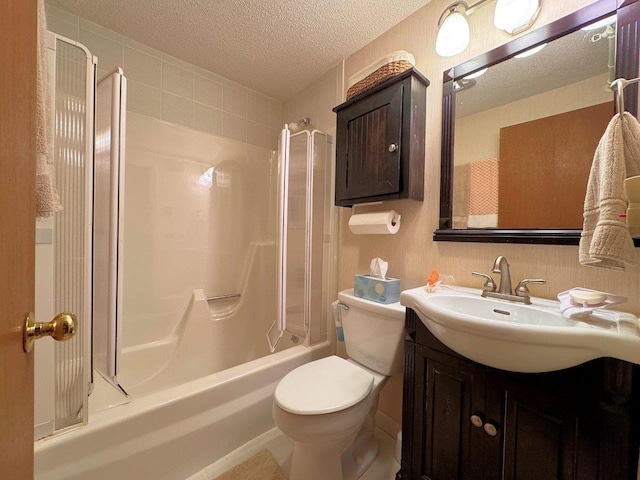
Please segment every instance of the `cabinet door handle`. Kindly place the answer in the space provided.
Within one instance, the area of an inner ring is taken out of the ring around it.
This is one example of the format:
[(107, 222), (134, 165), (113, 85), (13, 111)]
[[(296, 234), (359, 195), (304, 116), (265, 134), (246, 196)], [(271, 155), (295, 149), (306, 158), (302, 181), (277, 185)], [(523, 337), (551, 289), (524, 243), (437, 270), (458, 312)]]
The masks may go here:
[(478, 428), (482, 428), (484, 423), (484, 422), (481, 416), (473, 414), (470, 418), (470, 420), (473, 426)]
[(487, 421), (489, 422), (485, 423), (483, 427), (486, 433), (491, 436), (494, 437), (496, 436), (498, 432), (498, 428), (496, 424), (492, 421)]
[(391, 143), (388, 148), (389, 152), (394, 152), (398, 150), (398, 144), (396, 143)]

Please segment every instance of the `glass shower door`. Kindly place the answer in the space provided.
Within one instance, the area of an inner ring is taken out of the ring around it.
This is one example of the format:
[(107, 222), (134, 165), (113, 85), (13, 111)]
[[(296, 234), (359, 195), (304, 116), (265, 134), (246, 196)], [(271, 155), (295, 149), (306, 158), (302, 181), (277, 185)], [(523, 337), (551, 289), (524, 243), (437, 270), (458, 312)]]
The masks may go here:
[(287, 331), (296, 342), (300, 338), (312, 343), (320, 339), (307, 337), (312, 324), (323, 325), (323, 280), (325, 211), (327, 204), (325, 197), (329, 171), (327, 167), (329, 150), (328, 146), (329, 136), (317, 130), (304, 130), (292, 135), (286, 126), (282, 132), (279, 147), (279, 179), (278, 202), (279, 231), (277, 241), (278, 291), (276, 320), (268, 334), (271, 351), (275, 351), (277, 344)]

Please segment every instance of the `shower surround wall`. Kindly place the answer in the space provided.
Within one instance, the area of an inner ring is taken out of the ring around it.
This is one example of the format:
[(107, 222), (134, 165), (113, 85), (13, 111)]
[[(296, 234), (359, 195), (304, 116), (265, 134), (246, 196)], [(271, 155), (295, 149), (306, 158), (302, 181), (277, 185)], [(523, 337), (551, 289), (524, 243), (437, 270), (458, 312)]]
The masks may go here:
[[(131, 349), (151, 348), (180, 334), (190, 310), (188, 306), (195, 290), (203, 290), (206, 297), (242, 293), (242, 298), (224, 302), (210, 302), (212, 321), (232, 317), (236, 328), (242, 329), (245, 324), (261, 333), (245, 337), (248, 358), (230, 362), (236, 364), (268, 353), (265, 335), (274, 316), (275, 249), (274, 245), (276, 217), (275, 202), (277, 166), (274, 153), (266, 149), (229, 139), (224, 139), (129, 112), (127, 120), (124, 227), (123, 304), (123, 345), (126, 357)], [(251, 273), (264, 250), (270, 266), (261, 278), (262, 288), (247, 289)], [(238, 303), (261, 304), (260, 312), (249, 312), (245, 319), (230, 316)], [(214, 167), (209, 178), (203, 175), (210, 167)]]
[(277, 149), (277, 140), (282, 124), (282, 102), (261, 94), (213, 73), (159, 51), (51, 5), (47, 5), (47, 20), (49, 30), (82, 43), (98, 58), (98, 79), (110, 72), (117, 66), (123, 67), (125, 75), (128, 79), (128, 110), (221, 136), (231, 138), (273, 150)]

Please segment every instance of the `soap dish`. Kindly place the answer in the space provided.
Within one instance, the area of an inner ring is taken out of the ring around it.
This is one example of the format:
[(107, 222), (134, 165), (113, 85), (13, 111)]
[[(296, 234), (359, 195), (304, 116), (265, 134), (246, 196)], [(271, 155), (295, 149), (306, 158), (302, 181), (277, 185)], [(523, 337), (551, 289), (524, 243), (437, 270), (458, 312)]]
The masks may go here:
[(576, 306), (588, 307), (603, 306), (606, 300), (609, 295), (603, 292), (595, 291), (580, 288), (576, 288), (568, 291), (569, 296), (571, 300)]
[(628, 299), (625, 297), (595, 290), (580, 287), (576, 287), (560, 293), (556, 296), (560, 302), (560, 308), (564, 316), (568, 318), (574, 315), (588, 313), (596, 312), (614, 305), (625, 303)]

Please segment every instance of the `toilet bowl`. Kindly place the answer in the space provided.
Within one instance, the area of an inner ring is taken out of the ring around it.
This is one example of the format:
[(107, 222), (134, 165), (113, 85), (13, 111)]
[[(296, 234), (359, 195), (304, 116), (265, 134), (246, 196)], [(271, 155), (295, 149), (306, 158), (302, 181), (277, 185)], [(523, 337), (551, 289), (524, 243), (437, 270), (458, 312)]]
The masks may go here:
[(356, 480), (366, 471), (377, 455), (378, 445), (373, 435), (379, 392), (389, 376), (402, 372), (403, 337), (405, 309), (399, 303), (385, 305), (354, 297), (352, 289), (339, 293), (339, 300), (333, 303), (334, 308), (340, 308), (348, 360), (335, 356), (326, 357), (300, 366), (285, 376), (278, 385), (274, 394), (273, 417), (277, 426), (294, 444), (288, 480)]

